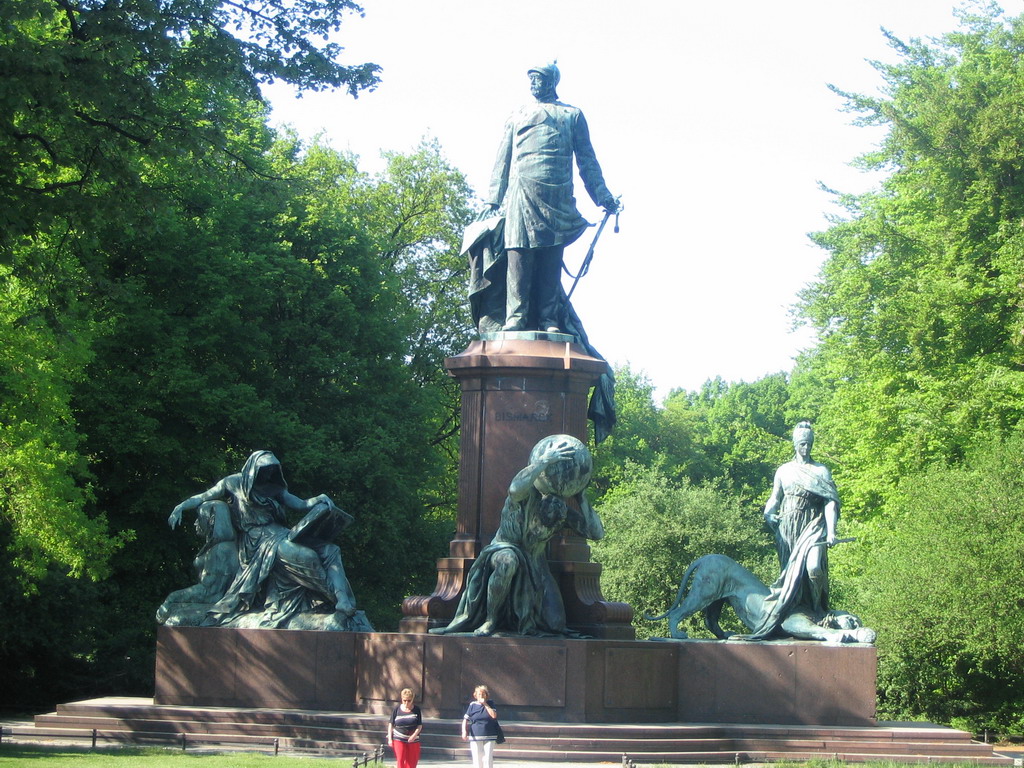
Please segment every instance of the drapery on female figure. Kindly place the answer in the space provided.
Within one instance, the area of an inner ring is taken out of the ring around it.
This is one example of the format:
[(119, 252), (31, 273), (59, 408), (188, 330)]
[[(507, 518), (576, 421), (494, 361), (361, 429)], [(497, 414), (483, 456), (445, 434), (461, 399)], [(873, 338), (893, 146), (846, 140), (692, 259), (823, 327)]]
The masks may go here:
[[(289, 493), (279, 460), (270, 451), (255, 451), (247, 460), (241, 471), (223, 478), (208, 490), (187, 499), (175, 507), (168, 519), (172, 530), (180, 523), (184, 512), (198, 507), (205, 502), (219, 500), (228, 504), (238, 543), (239, 570), (223, 597), (208, 612), (204, 625), (230, 625), (247, 612), (262, 612), (258, 625), (265, 627), (282, 627), (296, 614), (328, 608), (346, 620), (356, 615), (356, 602), (344, 570), (339, 548), (331, 541), (354, 520), (323, 494), (304, 500)], [(304, 518), (292, 528), (287, 527), (286, 510), (305, 512)]]
[(605, 535), (600, 519), (586, 499), (584, 492), (593, 471), (592, 456), (583, 443), (569, 435), (553, 435), (543, 439), (533, 448), (528, 465), (512, 480), (502, 512), (500, 525), (491, 544), (484, 548), (473, 564), (455, 616), (447, 627), (431, 629), (438, 634), (473, 632), (477, 635), (490, 635), (500, 631), (518, 635), (562, 635), (573, 634), (567, 629), (564, 604), (546, 558), (547, 542), (567, 526), (586, 539), (597, 540)]
[(760, 626), (748, 637), (752, 639), (767, 637), (790, 615), (799, 611), (817, 620), (829, 612), (827, 548), (835, 544), (840, 505), (838, 493), (829, 469), (811, 459), (814, 436), (810, 423), (805, 421), (796, 426), (793, 433), (794, 459), (780, 466), (775, 475), (772, 492), (764, 511), (765, 521), (774, 532), (781, 572), (765, 602), (767, 610)]

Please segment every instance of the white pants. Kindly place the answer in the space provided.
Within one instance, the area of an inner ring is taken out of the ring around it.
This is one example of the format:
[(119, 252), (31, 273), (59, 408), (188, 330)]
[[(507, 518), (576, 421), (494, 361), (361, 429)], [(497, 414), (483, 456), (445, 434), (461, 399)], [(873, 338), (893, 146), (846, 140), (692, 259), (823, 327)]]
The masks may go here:
[(493, 768), (493, 753), (496, 741), (494, 739), (489, 739), (478, 741), (470, 740), (470, 749), (474, 768)]

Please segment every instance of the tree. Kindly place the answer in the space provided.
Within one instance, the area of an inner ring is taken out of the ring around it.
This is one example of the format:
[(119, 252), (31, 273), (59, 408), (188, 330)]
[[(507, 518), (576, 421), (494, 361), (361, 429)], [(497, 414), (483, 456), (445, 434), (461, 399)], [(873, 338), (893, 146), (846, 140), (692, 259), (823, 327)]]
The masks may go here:
[(814, 238), (829, 254), (818, 280), (803, 293), (799, 312), (818, 331), (819, 344), (799, 360), (791, 378), (792, 407), (813, 418), (831, 443), (828, 459), (844, 499), (847, 529), (861, 545), (837, 551), (834, 570), (844, 586), (844, 599), (879, 633), (881, 710), (889, 717), (925, 717), (975, 728), (1021, 728), (1021, 663), (1013, 639), (1020, 634), (1019, 467), (1021, 417), (1024, 412), (1024, 315), (1019, 289), (1024, 282), (1024, 120), (1018, 108), (1024, 91), (1021, 63), (1024, 17), (1007, 20), (992, 7), (961, 13), (961, 29), (933, 42), (889, 40), (900, 58), (892, 65), (876, 65), (887, 85), (881, 97), (843, 94), (861, 122), (888, 127), (884, 145), (860, 159), (862, 166), (889, 174), (878, 190), (860, 196), (837, 196), (847, 213)]
[[(675, 598), (680, 580), (689, 564), (702, 555), (715, 553), (727, 555), (754, 571), (761, 579), (771, 583), (777, 574), (777, 562), (769, 534), (764, 531), (760, 511), (743, 506), (737, 498), (712, 488), (695, 486), (687, 481), (677, 483), (667, 478), (659, 468), (629, 465), (628, 474), (604, 498), (599, 511), (606, 531), (605, 539), (593, 543), (594, 559), (603, 565), (602, 587), (609, 599), (630, 603), (635, 609), (634, 623), (639, 637), (668, 636), (664, 620), (658, 626), (643, 619), (643, 613), (660, 614)], [(694, 637), (711, 637), (697, 616), (684, 622), (684, 629)], [(723, 618), (723, 627), (741, 628), (730, 611)]]
[(860, 515), (879, 514), (901, 478), (934, 461), (958, 462), (979, 430), (1002, 434), (1020, 421), (1024, 399), (1023, 317), (1019, 289), (1024, 280), (1024, 144), (1024, 119), (1018, 107), (1024, 91), (1020, 52), (1024, 36), (1024, 19), (1003, 20), (996, 9), (976, 14), (962, 13), (962, 29), (933, 43), (890, 41), (901, 58), (895, 65), (876, 65), (888, 86), (880, 98), (844, 94), (862, 122), (889, 126), (884, 146), (860, 159), (865, 167), (890, 171), (879, 191), (859, 196), (840, 196), (848, 214), (814, 239), (830, 253), (818, 281), (802, 294), (800, 312), (818, 332), (820, 344), (800, 361), (793, 377), (793, 389), (836, 442), (837, 477)]
[(641, 373), (635, 373), (627, 367), (616, 368), (616, 403), (618, 422), (612, 436), (595, 450), (595, 480), (592, 486), (596, 499), (633, 473), (630, 465), (657, 466), (667, 477), (677, 480), (685, 479), (696, 485), (713, 484), (735, 492), (748, 502), (763, 498), (770, 488), (775, 468), (792, 455), (791, 430), (797, 419), (791, 412), (788, 377), (782, 373), (770, 375), (751, 383), (741, 382), (729, 383), (719, 378), (707, 381), (698, 392), (672, 391), (662, 407), (655, 406), (653, 384)]
[(616, 366), (614, 371), (615, 387), (616, 426), (611, 435), (594, 448), (595, 470), (591, 493), (595, 501), (599, 501), (605, 493), (632, 474), (631, 465), (652, 466), (663, 461), (664, 457), (661, 451), (661, 414), (654, 402), (654, 385), (643, 372), (635, 372), (628, 366)]
[[(445, 461), (445, 468), (422, 480), (422, 497), (431, 513), (454, 524), (457, 497), (458, 431), (461, 402), (457, 381), (445, 373), (444, 359), (465, 350), (474, 332), (467, 301), (467, 261), (461, 254), (462, 233), (472, 217), (469, 204), (472, 193), (463, 174), (448, 163), (437, 140), (424, 140), (413, 153), (384, 152), (387, 165), (382, 174), (349, 181), (344, 203), (350, 216), (366, 232), (387, 268), (398, 276), (400, 288), (411, 314), (406, 340), (406, 362), (409, 372), (422, 388), (422, 395), (433, 399), (430, 421), (433, 431), (431, 441)], [(309, 160), (322, 150), (313, 147)]]
[[(4, 647), (13, 685), (36, 685), (42, 698), (114, 690), (145, 693), (152, 664), (153, 607), (185, 578), (197, 544), (184, 528), (172, 536), (165, 527), (169, 506), (238, 468), (250, 450), (270, 447), (282, 457), (296, 493), (327, 492), (360, 520), (341, 542), (357, 597), (379, 628), (396, 624), (400, 599), (431, 586), (435, 560), (449, 538), (445, 518), (423, 515), (424, 502), (443, 495), (444, 460), (438, 446), (451, 431), (448, 395), (437, 395), (427, 370), (458, 341), (453, 228), (465, 210), (466, 184), (433, 144), (414, 156), (392, 156), (387, 176), (371, 180), (343, 155), (278, 137), (268, 127), (257, 84), (281, 78), (304, 88), (347, 87), (351, 95), (376, 84), (375, 65), (342, 66), (337, 44), (316, 42), (358, 6), (346, 0), (153, 3), (30, 0), (0, 8), (0, 221), (0, 273), (9, 302), (0, 307), (0, 538), (5, 580), (21, 574), (22, 588), (79, 594), (87, 607), (44, 653)], [(59, 681), (40, 670), (70, 666), (73, 654), (83, 675)], [(445, 275), (427, 301), (415, 281)], [(11, 634), (25, 617), (11, 599)], [(69, 580), (69, 573), (107, 579), (96, 585)]]
[(182, 181), (153, 171), (169, 161), (188, 179), (198, 171), (265, 173), (260, 157), (270, 144), (256, 84), (278, 78), (311, 89), (345, 86), (353, 95), (376, 84), (376, 65), (341, 65), (339, 45), (318, 41), (338, 29), (345, 14), (361, 10), (349, 0), (258, 1), (168, 0), (141, 4), (125, 0), (26, 0), (0, 6), (0, 269), (5, 295), (0, 328), (0, 518), (10, 527), (12, 555), (28, 578), (41, 577), (50, 561), (62, 563), (74, 573), (103, 577), (110, 555), (126, 538), (109, 535), (101, 507), (86, 517), (90, 475), (71, 403), (75, 384), (81, 382), (94, 353), (94, 343), (108, 331), (93, 298), (96, 280), (109, 276), (110, 237), (126, 241), (155, 234), (167, 194), (182, 190)]
[(858, 590), (861, 615), (878, 631), (880, 710), (888, 718), (925, 717), (978, 732), (985, 728), (1018, 733), (1024, 725), (1024, 714), (1019, 693), (1024, 687), (1024, 657), (1019, 640), (1024, 629), (1024, 580), (1024, 548), (1019, 544), (1024, 537), (1024, 433), (1019, 431), (1005, 440), (990, 440), (991, 434), (979, 432), (963, 466), (949, 467), (938, 464), (903, 479), (884, 526), (877, 526), (865, 570), (873, 576), (863, 580)]
[(673, 391), (666, 401), (663, 416), (663, 441), (669, 465), (675, 468), (675, 474), (696, 483), (714, 482), (732, 490), (746, 500), (763, 499), (770, 488), (775, 468), (792, 455), (791, 430), (797, 419), (788, 415), (789, 395), (787, 375), (779, 372), (750, 383), (742, 382), (728, 383), (719, 378), (707, 381), (699, 392)]

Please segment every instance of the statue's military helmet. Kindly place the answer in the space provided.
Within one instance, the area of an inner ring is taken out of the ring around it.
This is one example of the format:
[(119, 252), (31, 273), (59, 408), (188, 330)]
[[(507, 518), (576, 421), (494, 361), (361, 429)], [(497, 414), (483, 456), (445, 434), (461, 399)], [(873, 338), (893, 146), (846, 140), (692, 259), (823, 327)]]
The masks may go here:
[(558, 85), (560, 78), (560, 72), (555, 61), (541, 66), (536, 66), (528, 68), (528, 75), (535, 72), (545, 76), (548, 80), (552, 88)]
[(550, 464), (536, 481), (537, 488), (545, 493), (549, 493), (564, 497), (574, 496), (582, 492), (589, 484), (593, 471), (593, 461), (591, 453), (584, 443), (570, 435), (560, 434), (546, 437), (537, 443), (531, 452), (530, 463), (535, 463), (551, 448), (568, 447), (573, 450), (567, 458)]

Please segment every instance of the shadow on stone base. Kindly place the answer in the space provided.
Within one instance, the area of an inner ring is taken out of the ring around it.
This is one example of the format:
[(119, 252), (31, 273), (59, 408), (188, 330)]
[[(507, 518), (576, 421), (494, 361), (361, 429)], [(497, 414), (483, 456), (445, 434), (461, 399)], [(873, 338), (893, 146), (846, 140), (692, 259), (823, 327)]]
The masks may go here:
[(505, 720), (577, 723), (751, 723), (870, 726), (875, 724), (876, 649), (871, 646), (792, 642), (746, 643), (709, 641), (669, 642), (417, 635), (404, 633), (348, 633), (184, 627), (160, 627), (158, 635), (155, 704), (168, 705), (318, 709), (382, 714), (390, 711), (403, 687), (415, 690), (425, 717), (460, 718), (476, 684), (488, 684)]

